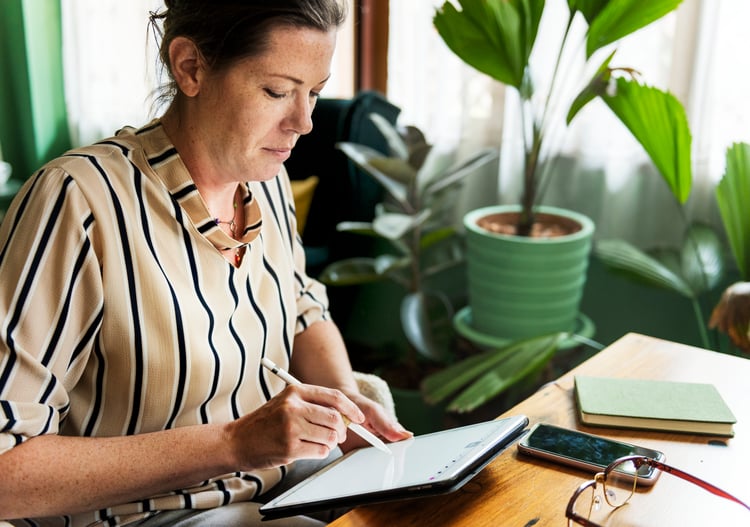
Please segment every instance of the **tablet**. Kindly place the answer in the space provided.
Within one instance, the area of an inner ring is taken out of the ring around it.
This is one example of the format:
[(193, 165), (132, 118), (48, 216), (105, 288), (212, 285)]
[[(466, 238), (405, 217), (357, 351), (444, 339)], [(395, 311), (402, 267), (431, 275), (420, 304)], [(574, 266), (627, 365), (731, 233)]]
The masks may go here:
[(423, 435), (388, 445), (391, 455), (370, 446), (352, 451), (260, 507), (260, 512), (268, 519), (360, 505), (448, 493), (456, 490), (468, 481), (523, 433), (528, 421), (527, 416), (519, 415), (450, 429)]

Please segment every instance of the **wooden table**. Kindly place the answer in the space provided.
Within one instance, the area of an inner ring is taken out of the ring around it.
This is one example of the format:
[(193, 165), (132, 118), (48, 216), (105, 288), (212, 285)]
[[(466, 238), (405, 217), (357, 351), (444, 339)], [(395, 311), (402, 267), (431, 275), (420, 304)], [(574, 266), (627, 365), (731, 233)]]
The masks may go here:
[[(526, 414), (532, 424), (539, 422), (552, 423), (665, 451), (667, 463), (708, 481), (750, 504), (750, 360), (632, 333), (627, 335), (502, 415)], [(463, 488), (445, 496), (407, 500), (356, 508), (331, 524), (335, 527), (462, 526), (470, 527), (497, 526), (566, 526), (565, 508), (574, 490), (591, 476), (585, 472), (519, 454), (514, 445), (498, 457)], [(734, 438), (723, 438), (671, 433), (586, 427), (577, 421), (573, 391), (574, 374), (662, 379), (714, 383), (737, 418)], [(750, 513), (693, 485), (668, 474), (663, 474), (652, 489), (638, 492), (628, 505), (616, 511), (617, 525), (667, 526), (676, 525), (750, 525)]]

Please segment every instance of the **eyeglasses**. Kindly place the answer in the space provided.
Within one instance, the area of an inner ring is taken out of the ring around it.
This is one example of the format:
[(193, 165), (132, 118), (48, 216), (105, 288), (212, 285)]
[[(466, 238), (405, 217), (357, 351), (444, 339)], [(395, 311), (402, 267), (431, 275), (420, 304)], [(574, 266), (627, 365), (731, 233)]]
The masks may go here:
[(602, 485), (605, 502), (614, 509), (618, 509), (627, 503), (634, 494), (639, 476), (643, 476), (644, 472), (649, 467), (671, 474), (696, 485), (716, 495), (736, 503), (750, 511), (750, 506), (739, 499), (711, 484), (680, 470), (644, 456), (625, 456), (614, 461), (606, 467), (604, 471), (596, 474), (593, 479), (579, 486), (574, 493), (568, 503), (566, 513), (568, 520), (568, 527), (572, 527), (577, 524), (587, 527), (600, 527), (600, 525), (590, 520), (591, 514), (602, 506), (601, 497), (595, 492), (598, 484)]

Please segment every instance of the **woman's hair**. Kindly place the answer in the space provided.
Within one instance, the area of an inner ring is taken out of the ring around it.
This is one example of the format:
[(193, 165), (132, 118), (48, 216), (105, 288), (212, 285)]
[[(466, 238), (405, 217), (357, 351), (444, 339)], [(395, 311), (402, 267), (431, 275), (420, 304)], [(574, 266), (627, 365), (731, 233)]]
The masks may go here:
[(165, 102), (174, 98), (177, 93), (177, 87), (172, 75), (169, 54), (169, 47), (174, 38), (180, 36), (186, 37), (194, 42), (208, 67), (214, 71), (219, 71), (243, 59), (261, 54), (266, 50), (269, 44), (268, 34), (274, 29), (283, 26), (314, 29), (326, 32), (343, 24), (347, 14), (345, 5), (339, 0), (165, 0), (166, 10), (150, 13), (150, 25), (158, 43), (160, 60), (168, 75), (168, 81), (158, 89), (158, 102)]

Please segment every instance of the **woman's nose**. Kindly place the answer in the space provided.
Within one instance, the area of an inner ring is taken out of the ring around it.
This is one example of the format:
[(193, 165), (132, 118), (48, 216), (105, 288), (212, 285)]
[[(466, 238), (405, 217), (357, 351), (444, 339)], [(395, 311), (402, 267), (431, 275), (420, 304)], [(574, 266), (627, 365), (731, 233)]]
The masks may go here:
[(315, 98), (311, 101), (302, 99), (304, 100), (297, 101), (289, 117), (289, 127), (295, 132), (300, 135), (308, 134), (312, 129), (313, 125), (312, 120), (312, 114)]

